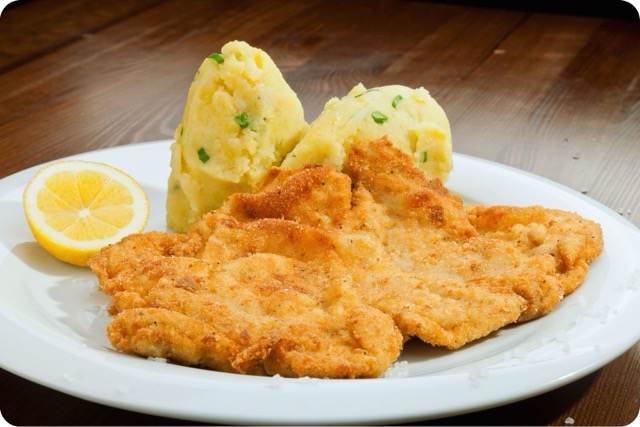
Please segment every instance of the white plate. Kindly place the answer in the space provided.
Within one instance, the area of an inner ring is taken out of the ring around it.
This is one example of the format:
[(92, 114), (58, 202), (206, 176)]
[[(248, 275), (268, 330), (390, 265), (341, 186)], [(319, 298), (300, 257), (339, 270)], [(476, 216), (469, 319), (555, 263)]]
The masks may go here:
[[(573, 294), (564, 299), (553, 312), (538, 320), (506, 328), (454, 352), (431, 348), (419, 342), (409, 342), (388, 378), (361, 380), (288, 379), (234, 375), (186, 367), (121, 354), (111, 349), (103, 331), (109, 320), (104, 311), (110, 299), (96, 290), (96, 279), (89, 270), (60, 263), (46, 254), (34, 241), (25, 222), (21, 204), (22, 192), (35, 167), (0, 180), (0, 266), (0, 335), (4, 344), (0, 356), (0, 366), (32, 381), (84, 399), (121, 408), (163, 416), (217, 423), (261, 424), (310, 423), (328, 424), (405, 422), (454, 415), (501, 405), (549, 391), (589, 374), (620, 355), (640, 340), (640, 231), (615, 212), (570, 189), (516, 169), (462, 155), (454, 155), (455, 169), (446, 185), (472, 203), (524, 205), (537, 204), (574, 211), (603, 225), (606, 249), (593, 264), (584, 284)], [(158, 141), (86, 153), (74, 157), (105, 162), (127, 171), (143, 185), (151, 201), (150, 229), (165, 229), (164, 214), (165, 187), (169, 169), (169, 141)]]

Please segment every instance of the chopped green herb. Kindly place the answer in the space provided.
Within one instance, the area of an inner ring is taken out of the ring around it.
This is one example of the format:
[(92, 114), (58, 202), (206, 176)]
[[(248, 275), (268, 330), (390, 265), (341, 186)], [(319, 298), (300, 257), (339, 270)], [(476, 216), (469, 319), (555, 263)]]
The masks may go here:
[(235, 116), (234, 118), (236, 122), (240, 127), (242, 129), (243, 129), (247, 128), (250, 124), (247, 113), (243, 111), (243, 112)]
[(215, 53), (213, 53), (207, 56), (207, 58), (209, 58), (214, 59), (218, 64), (222, 64), (224, 63), (224, 59), (221, 54)]
[(377, 123), (381, 124), (387, 121), (388, 117), (384, 114), (382, 112), (375, 110), (377, 111), (372, 112), (371, 115), (372, 119)]
[(423, 151), (422, 154), (422, 160), (421, 158), (422, 163), (423, 163), (427, 162), (428, 158), (428, 154), (427, 151)]
[(392, 101), (392, 107), (395, 109), (399, 103), (403, 98), (401, 95), (398, 95), (394, 97)]
[(353, 97), (356, 98), (357, 98), (369, 92), (374, 91), (379, 91), (379, 88), (372, 88), (365, 90), (365, 91), (358, 94)]
[(209, 156), (203, 147), (201, 147), (198, 151), (198, 156), (200, 160), (202, 163), (206, 163), (210, 158)]

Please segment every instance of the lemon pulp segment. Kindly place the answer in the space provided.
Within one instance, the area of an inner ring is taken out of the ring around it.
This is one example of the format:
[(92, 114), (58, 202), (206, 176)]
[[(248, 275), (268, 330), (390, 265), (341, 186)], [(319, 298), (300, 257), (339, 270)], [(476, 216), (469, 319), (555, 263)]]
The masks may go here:
[(45, 188), (37, 194), (37, 207), (43, 213), (46, 223), (53, 229), (75, 240), (105, 239), (114, 235), (131, 221), (133, 217), (131, 193), (121, 183), (109, 180), (104, 174), (93, 171), (80, 171), (76, 173), (65, 172), (49, 177), (45, 183)]

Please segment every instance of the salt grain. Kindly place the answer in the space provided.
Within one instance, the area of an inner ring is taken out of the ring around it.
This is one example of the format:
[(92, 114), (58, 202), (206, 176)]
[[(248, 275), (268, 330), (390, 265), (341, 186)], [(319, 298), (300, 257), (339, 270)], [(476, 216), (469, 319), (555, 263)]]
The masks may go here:
[(610, 314), (610, 308), (607, 304), (607, 306), (605, 306), (601, 314), (600, 315), (600, 322), (603, 326), (604, 325), (606, 324)]
[(128, 394), (130, 392), (130, 388), (126, 385), (119, 385), (117, 388), (117, 392), (122, 395)]
[(584, 295), (580, 295), (578, 299), (579, 304), (581, 308), (585, 308), (587, 305), (587, 301)]
[(85, 280), (86, 279), (84, 279), (80, 277), (73, 277), (75, 278), (71, 278), (70, 281), (71, 284), (83, 284)]
[(640, 290), (640, 269), (635, 269), (627, 278), (623, 283), (622, 286), (624, 289), (628, 289), (634, 291), (634, 292)]
[(476, 367), (477, 368), (473, 368), (469, 374), (469, 379), (473, 387), (478, 387), (479, 385), (480, 380), (488, 377), (489, 376), (489, 372), (486, 368), (482, 368)]
[(74, 383), (77, 379), (77, 378), (76, 374), (67, 372), (66, 372), (62, 374), (62, 379), (64, 383), (70, 384)]
[(520, 359), (524, 359), (527, 355), (527, 351), (519, 347), (517, 347), (513, 350), (514, 356), (515, 358)]
[(283, 382), (283, 377), (278, 374), (277, 374), (273, 376), (272, 376), (270, 380), (269, 379), (268, 387), (272, 389), (276, 389), (280, 388)]
[(403, 378), (409, 376), (409, 366), (407, 361), (399, 361), (401, 362), (396, 362), (385, 372), (384, 377), (387, 378)]
[(575, 420), (571, 417), (567, 417), (565, 420), (565, 424), (569, 425), (573, 425), (575, 422)]
[(304, 385), (316, 385), (318, 384), (319, 380), (318, 378), (312, 378), (308, 376), (304, 376), (306, 377), (300, 377), (298, 380), (298, 382)]

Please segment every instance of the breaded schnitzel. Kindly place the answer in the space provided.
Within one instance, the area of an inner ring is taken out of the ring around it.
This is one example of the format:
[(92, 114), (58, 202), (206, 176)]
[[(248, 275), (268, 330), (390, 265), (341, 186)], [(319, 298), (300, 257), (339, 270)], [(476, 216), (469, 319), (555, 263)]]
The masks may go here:
[(279, 219), (264, 219), (243, 223), (219, 213), (211, 213), (196, 226), (196, 231), (186, 235), (172, 235), (156, 232), (129, 236), (91, 260), (91, 266), (98, 276), (102, 290), (114, 297), (110, 312), (116, 316), (106, 331), (115, 348), (127, 353), (166, 358), (180, 363), (231, 372), (299, 377), (306, 376), (339, 378), (378, 377), (398, 358), (403, 338), (392, 320), (380, 311), (363, 303), (353, 290), (351, 277), (336, 253), (331, 236), (321, 230)]
[(583, 280), (589, 263), (601, 253), (603, 244), (600, 226), (573, 213), (539, 207), (505, 207), (463, 206), (460, 198), (449, 193), (438, 180), (428, 180), (416, 172), (409, 158), (400, 155), (383, 139), (358, 146), (351, 152), (347, 172), (357, 185), (363, 185), (372, 196), (375, 205), (386, 208), (386, 216), (394, 222), (385, 230), (384, 245), (396, 264), (422, 280), (444, 283), (448, 278), (464, 289), (483, 289), (506, 298), (504, 309), (515, 306), (514, 297), (524, 301), (516, 321), (528, 320), (545, 314), (553, 308), (562, 297), (575, 289)]
[(308, 165), (293, 169), (272, 168), (253, 194), (233, 194), (221, 208), (206, 215), (185, 234), (148, 233), (130, 236), (91, 259), (90, 266), (96, 273), (102, 290), (113, 297), (108, 335), (115, 348), (128, 353), (167, 358), (182, 363), (231, 372), (257, 374), (343, 378), (380, 376), (399, 355), (403, 340), (415, 336), (430, 344), (455, 349), (511, 323), (541, 317), (583, 281), (588, 265), (603, 249), (599, 225), (569, 212), (540, 208), (464, 206), (461, 197), (450, 193), (439, 180), (427, 180), (410, 158), (384, 139), (352, 144), (343, 174), (330, 166)]

